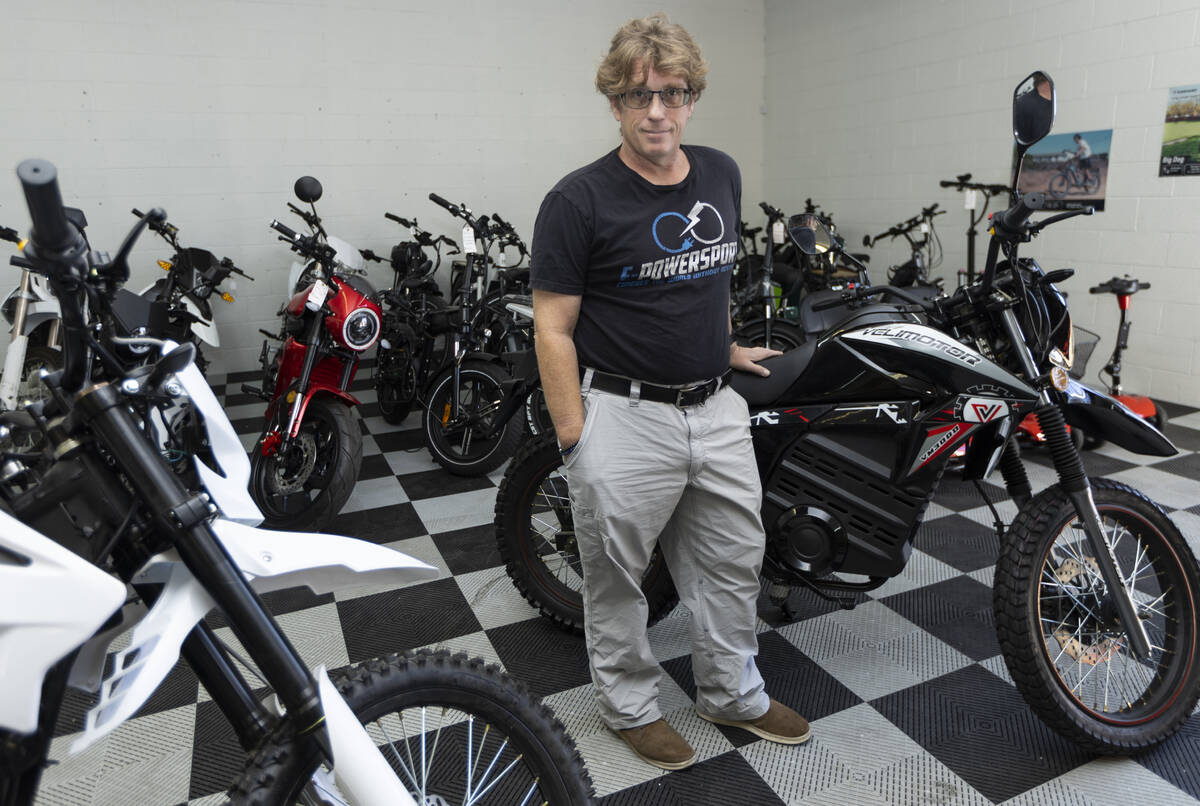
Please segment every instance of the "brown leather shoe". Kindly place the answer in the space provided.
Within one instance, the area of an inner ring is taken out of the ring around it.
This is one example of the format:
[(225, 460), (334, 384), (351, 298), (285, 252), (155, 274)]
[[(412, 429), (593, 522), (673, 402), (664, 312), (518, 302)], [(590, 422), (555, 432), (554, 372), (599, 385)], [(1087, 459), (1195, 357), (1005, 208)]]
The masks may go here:
[(695, 750), (662, 718), (646, 725), (628, 729), (614, 731), (626, 742), (636, 755), (651, 765), (668, 770), (679, 770), (692, 765), (696, 759)]
[(719, 718), (706, 715), (697, 710), (697, 714), (702, 718), (713, 723), (744, 729), (762, 738), (777, 743), (793, 745), (805, 743), (810, 737), (809, 723), (795, 711), (772, 698), (769, 702), (769, 709), (764, 715), (754, 720), (738, 721)]

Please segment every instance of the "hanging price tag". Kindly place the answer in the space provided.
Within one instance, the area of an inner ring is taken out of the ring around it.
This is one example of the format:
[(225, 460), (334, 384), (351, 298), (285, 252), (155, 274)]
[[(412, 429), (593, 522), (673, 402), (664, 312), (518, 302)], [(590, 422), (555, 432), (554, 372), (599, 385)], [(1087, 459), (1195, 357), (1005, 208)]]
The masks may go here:
[(775, 221), (772, 227), (771, 237), (774, 244), (780, 245), (785, 242), (785, 231), (783, 221)]
[(969, 190), (964, 193), (964, 209), (974, 211), (977, 206), (977, 191), (973, 190)]
[(315, 311), (320, 310), (324, 302), (330, 291), (329, 287), (323, 280), (318, 279), (310, 289), (305, 305), (308, 310)]
[(922, 221), (920, 226), (920, 230), (922, 234), (928, 234), (930, 231), (930, 227), (927, 221)]
[(468, 225), (464, 225), (462, 241), (464, 254), (474, 254), (478, 252), (475, 237), (474, 227)]

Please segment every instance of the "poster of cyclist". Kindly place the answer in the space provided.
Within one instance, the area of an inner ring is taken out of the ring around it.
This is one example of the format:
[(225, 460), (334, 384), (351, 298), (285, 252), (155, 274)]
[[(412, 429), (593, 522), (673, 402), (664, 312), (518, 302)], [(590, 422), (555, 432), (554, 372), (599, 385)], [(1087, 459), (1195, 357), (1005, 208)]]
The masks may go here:
[(1170, 88), (1164, 127), (1159, 176), (1200, 176), (1200, 84)]
[(1036, 191), (1046, 193), (1045, 210), (1074, 209), (1091, 205), (1098, 211), (1103, 210), (1112, 133), (1111, 129), (1052, 134), (1033, 146), (1024, 156), (1018, 188), (1021, 193)]

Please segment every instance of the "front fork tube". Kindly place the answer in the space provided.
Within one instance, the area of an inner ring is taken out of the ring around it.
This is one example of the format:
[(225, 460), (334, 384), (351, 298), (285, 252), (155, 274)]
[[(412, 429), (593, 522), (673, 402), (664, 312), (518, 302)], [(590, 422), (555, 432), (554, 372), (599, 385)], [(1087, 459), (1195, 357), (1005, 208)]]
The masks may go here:
[(312, 372), (317, 362), (318, 353), (323, 352), (324, 345), (322, 337), (322, 329), (324, 322), (323, 315), (319, 310), (313, 317), (308, 338), (308, 346), (306, 350), (301, 370), (295, 390), (296, 396), (292, 403), (286, 429), (282, 435), (281, 450), (289, 444), (299, 420)]
[[(1120, 572), (1093, 498), (1091, 487), (1078, 452), (1071, 441), (1062, 412), (1043, 388), (1039, 393), (1040, 405), (1036, 412), (1041, 429), (1047, 440), (1062, 487), (1071, 500), (1082, 524), (1105, 583), (1118, 612), (1120, 624), (1129, 638), (1134, 652), (1139, 659), (1147, 659), (1150, 654), (1150, 641)], [(1002, 316), (1011, 345), (1029, 378), (1036, 378), (1040, 375), (1028, 349), (1012, 309), (1006, 309)]]

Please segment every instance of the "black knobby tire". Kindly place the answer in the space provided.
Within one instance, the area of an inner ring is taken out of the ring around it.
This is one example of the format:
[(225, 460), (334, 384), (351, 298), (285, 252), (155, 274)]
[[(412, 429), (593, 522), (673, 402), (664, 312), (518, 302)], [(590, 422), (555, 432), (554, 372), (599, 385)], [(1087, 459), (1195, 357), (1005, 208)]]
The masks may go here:
[[(580, 806), (594, 802), (592, 784), (575, 745), (561, 723), (546, 706), (534, 700), (524, 686), (492, 664), (443, 651), (422, 650), (412, 654), (375, 659), (331, 673), (331, 679), (361, 722), (376, 724), (372, 736), (388, 736), (380, 746), (390, 765), (406, 780), (398, 760), (409, 766), (408, 750), (412, 750), (415, 769), (420, 750), (399, 740), (400, 720), (394, 716), (380, 730), (382, 719), (408, 709), (427, 709), (430, 720), (439, 719), (443, 707), (484, 722), (489, 729), (484, 760), (476, 769), (481, 773), (503, 738), (510, 744), (492, 770), (499, 771), (515, 758), (519, 761), (477, 804), (516, 804), (532, 785), (539, 789), (528, 802)], [(283, 727), (260, 747), (229, 794), (237, 806), (276, 806), (296, 803), (320, 762), (314, 742), (297, 740), (291, 726)], [(466, 748), (450, 742), (465, 739), (464, 722), (439, 731), (432, 758), (445, 762), (432, 768), (434, 792), (426, 791), (426, 802), (463, 802), (461, 787), (466, 776)], [(483, 746), (484, 726), (473, 726), (472, 740)], [(411, 792), (415, 789), (410, 778), (404, 782)]]
[[(531, 439), (522, 447), (506, 470), (497, 494), (494, 520), (499, 550), (508, 574), (523, 597), (558, 627), (576, 634), (583, 633), (582, 569), (575, 540), (566, 479), (561, 473), (562, 460), (555, 439), (551, 436)], [(662, 552), (656, 547), (641, 583), (648, 607), (648, 624), (654, 624), (670, 612), (678, 598)]]
[(1011, 676), (1030, 707), (1054, 730), (1092, 752), (1123, 755), (1153, 746), (1174, 734), (1190, 715), (1200, 695), (1200, 659), (1197, 648), (1198, 622), (1196, 600), (1200, 569), (1183, 536), (1159, 506), (1135, 489), (1107, 479), (1092, 479), (1093, 495), (1124, 578), (1134, 588), (1134, 599), (1154, 649), (1149, 660), (1140, 663), (1130, 655), (1090, 547), (1068, 496), (1057, 484), (1043, 491), (1014, 520), (995, 570), (994, 599), (998, 638)]
[(1082, 189), (1085, 195), (1090, 196), (1094, 196), (1098, 191), (1100, 186), (1101, 180), (1099, 173), (1091, 171), (1089, 171), (1083, 183)]
[[(771, 325), (771, 348), (785, 352), (799, 346), (805, 341), (804, 336), (796, 326), (784, 321), (774, 320)], [(739, 328), (734, 334), (738, 343), (743, 346), (766, 346), (766, 323), (760, 319)]]
[(520, 406), (492, 437), (485, 439), (482, 435), (493, 426), (504, 397), (505, 384), (510, 378), (503, 369), (489, 361), (464, 361), (460, 370), (459, 403), (459, 419), (453, 419), (451, 403), (454, 395), (453, 367), (447, 368), (432, 382), (422, 416), (425, 443), (435, 461), (452, 474), (463, 476), (482, 476), (497, 468), (512, 456), (523, 439), (525, 425)]
[(279, 465), (285, 460), (280, 450), (270, 457), (264, 457), (261, 450), (263, 439), (261, 435), (253, 450), (250, 489), (252, 497), (264, 515), (264, 527), (275, 529), (321, 531), (330, 524), (349, 498), (357, 480), (362, 462), (362, 434), (354, 411), (343, 402), (329, 397), (316, 397), (309, 402), (298, 434), (296, 450), (302, 453), (313, 451), (311, 471), (290, 476), (288, 467)]

